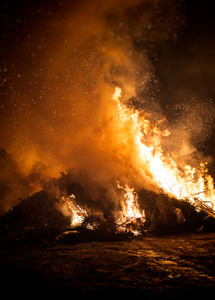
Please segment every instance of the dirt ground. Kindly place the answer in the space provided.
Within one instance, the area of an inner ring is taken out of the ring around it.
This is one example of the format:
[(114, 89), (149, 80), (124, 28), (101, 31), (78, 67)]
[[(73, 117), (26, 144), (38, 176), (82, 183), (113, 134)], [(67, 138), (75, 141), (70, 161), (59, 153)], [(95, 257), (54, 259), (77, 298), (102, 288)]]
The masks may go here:
[(13, 296), (19, 296), (23, 299), (32, 299), (58, 297), (62, 299), (122, 299), (126, 297), (152, 299), (164, 296), (168, 299), (178, 299), (184, 296), (210, 297), (215, 296), (215, 233), (203, 233), (199, 234), (190, 234), (179, 236), (155, 237), (144, 237), (137, 239), (122, 241), (94, 242), (72, 244), (68, 245), (47, 244), (32, 246), (1, 248), (0, 255), (1, 292), (9, 298)]

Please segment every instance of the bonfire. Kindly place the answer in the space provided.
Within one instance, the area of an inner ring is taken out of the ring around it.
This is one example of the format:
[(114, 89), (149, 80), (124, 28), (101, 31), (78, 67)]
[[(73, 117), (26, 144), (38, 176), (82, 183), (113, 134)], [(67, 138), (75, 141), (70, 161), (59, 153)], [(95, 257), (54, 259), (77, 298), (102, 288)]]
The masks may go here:
[[(175, 228), (176, 223), (182, 228), (202, 229), (203, 219), (210, 217), (215, 218), (214, 204), (215, 198), (213, 179), (208, 173), (207, 163), (202, 161), (194, 166), (188, 164), (169, 152), (166, 154), (162, 147), (162, 138), (172, 135), (169, 130), (160, 128), (160, 124), (165, 121), (159, 119), (156, 123), (150, 122), (150, 116), (144, 112), (125, 105), (121, 100), (122, 89), (116, 87), (111, 100), (111, 105), (115, 114), (114, 121), (117, 136), (124, 138), (124, 147), (122, 155), (126, 155), (131, 160), (130, 166), (138, 178), (134, 184), (137, 186), (130, 186), (125, 181), (121, 182), (120, 178), (116, 178), (112, 187), (116, 199), (114, 207), (104, 207), (104, 202), (94, 201), (86, 191), (86, 182), (81, 181), (78, 173), (70, 169), (66, 176), (62, 171), (60, 180), (50, 181), (46, 186), (47, 194), (37, 194), (35, 204), (34, 197), (24, 201), (17, 207), (22, 209), (11, 209), (1, 220), (1, 225), (5, 237), (9, 231), (8, 227), (14, 229), (14, 223), (11, 227), (7, 223), (13, 223), (13, 219), (17, 219), (16, 213), (22, 215), (27, 212), (32, 215), (30, 223), (25, 215), (22, 229), (44, 227), (55, 227), (51, 217), (44, 218), (35, 214), (33, 205), (39, 205), (38, 199), (46, 199), (42, 208), (50, 205), (51, 210), (45, 212), (49, 215), (54, 213), (54, 219), (59, 218), (64, 225), (59, 232), (66, 231), (86, 229), (89, 236), (89, 231), (101, 232), (104, 237), (104, 232), (113, 234), (125, 234), (129, 233), (135, 236), (151, 231), (157, 232), (164, 226), (166, 233), (171, 232), (168, 227)], [(103, 188), (102, 197), (109, 194), (109, 188)], [(152, 188), (149, 200), (146, 195)], [(146, 173), (149, 182), (145, 183)], [(107, 135), (103, 134), (103, 139), (107, 139)], [(61, 219), (64, 215), (65, 220)], [(193, 223), (194, 227), (189, 224)]]
[[(170, 153), (166, 154), (162, 148), (162, 141), (163, 137), (170, 136), (171, 132), (167, 129), (160, 129), (160, 124), (165, 120), (159, 120), (155, 123), (150, 122), (150, 116), (144, 112), (125, 105), (121, 100), (122, 91), (120, 87), (116, 87), (111, 102), (112, 108), (115, 113), (115, 117), (114, 121), (117, 126), (117, 134), (121, 136), (125, 139), (125, 143), (130, 143), (130, 149), (125, 148), (125, 154), (131, 159), (131, 163), (137, 168), (138, 183), (143, 180), (142, 186), (144, 187), (145, 174), (147, 173), (150, 181), (149, 185), (153, 186), (153, 190), (156, 190), (165, 194), (167, 198), (174, 198), (180, 201), (187, 202), (194, 207), (197, 212), (203, 210), (210, 216), (215, 217), (215, 213), (213, 209), (215, 201), (215, 193), (213, 179), (208, 173), (207, 166), (207, 162), (201, 161), (195, 167), (186, 163), (184, 160), (179, 160), (177, 156)], [(133, 187), (126, 184), (123, 186), (120, 182), (120, 178), (116, 178), (117, 188), (123, 192), (119, 201), (119, 210), (114, 213), (117, 231), (130, 231), (136, 234), (142, 233), (135, 228), (143, 228), (146, 221), (144, 209), (140, 209), (138, 199), (138, 194)], [(86, 209), (76, 204), (75, 199), (76, 196), (72, 194), (67, 197), (67, 200), (63, 197), (63, 208), (66, 205), (71, 217), (71, 226), (77, 225), (81, 225), (88, 213)], [(180, 208), (175, 208), (174, 213), (179, 223), (187, 222)], [(103, 136), (104, 140), (107, 137)]]

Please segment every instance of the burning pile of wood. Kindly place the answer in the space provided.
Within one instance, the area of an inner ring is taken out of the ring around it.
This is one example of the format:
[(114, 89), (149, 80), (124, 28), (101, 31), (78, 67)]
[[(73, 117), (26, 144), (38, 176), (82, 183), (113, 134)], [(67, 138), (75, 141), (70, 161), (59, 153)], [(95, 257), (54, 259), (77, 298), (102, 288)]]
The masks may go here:
[[(208, 211), (204, 204), (201, 208), (197, 201), (198, 209), (185, 200), (181, 201), (170, 197), (163, 193), (157, 194), (143, 190), (138, 191), (138, 198), (132, 200), (132, 205), (139, 209), (137, 214), (124, 216), (124, 218), (120, 218), (115, 209), (107, 206), (103, 206), (99, 203), (92, 200), (87, 194), (79, 183), (75, 181), (72, 171), (68, 170), (66, 174), (62, 173), (58, 180), (54, 179), (47, 184), (41, 191), (32, 195), (24, 200), (20, 199), (20, 203), (16, 206), (12, 208), (4, 215), (0, 219), (0, 240), (2, 244), (14, 242), (21, 243), (25, 242), (29, 243), (40, 242), (62, 242), (98, 240), (102, 240), (133, 237), (136, 235), (155, 234), (172, 234), (184, 232), (192, 232), (204, 230), (215, 230), (215, 222), (213, 211)], [(125, 197), (129, 197), (131, 190), (130, 188)]]

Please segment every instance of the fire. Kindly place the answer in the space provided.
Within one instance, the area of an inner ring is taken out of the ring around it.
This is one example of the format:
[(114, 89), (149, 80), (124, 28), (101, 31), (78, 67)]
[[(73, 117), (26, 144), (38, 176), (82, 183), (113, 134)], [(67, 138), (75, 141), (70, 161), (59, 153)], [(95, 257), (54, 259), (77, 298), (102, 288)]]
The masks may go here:
[[(139, 224), (144, 224), (145, 220), (145, 215), (143, 210), (140, 210), (138, 202), (138, 195), (134, 193), (134, 188), (129, 188), (127, 185), (124, 187), (119, 184), (118, 183), (118, 188), (122, 189), (125, 191), (124, 196), (120, 203), (122, 211), (116, 215), (116, 221), (121, 230), (126, 230), (126, 227), (123, 226), (129, 223), (131, 223), (136, 228), (138, 228), (138, 221), (139, 219)], [(129, 230), (135, 235), (139, 235), (139, 230), (131, 228)]]
[(166, 193), (179, 199), (186, 199), (193, 203), (194, 203), (196, 198), (208, 204), (212, 207), (214, 206), (215, 197), (213, 179), (207, 172), (206, 163), (202, 162), (199, 165), (199, 169), (186, 164), (182, 160), (179, 166), (169, 152), (165, 157), (161, 144), (163, 136), (167, 136), (171, 134), (167, 129), (162, 131), (159, 129), (158, 124), (151, 124), (144, 113), (128, 107), (120, 101), (122, 90), (118, 87), (116, 87), (113, 97), (118, 109), (118, 113), (120, 121), (124, 127), (128, 126), (132, 128), (133, 138), (132, 136), (133, 141), (136, 146), (136, 160), (140, 170), (144, 168), (144, 173), (146, 169), (149, 176), (156, 185)]
[(74, 227), (82, 224), (84, 220), (87, 215), (87, 211), (78, 205), (75, 200), (76, 198), (74, 194), (70, 194), (72, 195), (61, 197), (59, 208), (63, 213), (65, 215), (70, 217), (71, 221), (71, 227)]
[[(134, 108), (123, 103), (122, 92), (121, 88), (116, 87), (110, 104), (112, 116), (110, 124), (111, 128), (107, 133), (103, 130), (102, 141), (103, 145), (109, 146), (109, 141), (112, 139), (117, 142), (113, 152), (120, 158), (115, 163), (122, 163), (124, 168), (123, 170), (127, 172), (124, 178), (116, 178), (118, 189), (124, 191), (119, 202), (121, 209), (115, 215), (116, 229), (119, 231), (129, 231), (135, 234), (139, 233), (145, 221), (145, 212), (139, 208), (138, 196), (131, 184), (136, 183), (142, 187), (147, 187), (153, 191), (157, 188), (157, 192), (162, 191), (170, 196), (182, 200), (187, 200), (198, 209), (203, 207), (210, 214), (215, 215), (213, 210), (215, 198), (215, 193), (213, 179), (208, 173), (206, 162), (200, 162), (198, 167), (186, 164), (180, 156), (163, 150), (162, 145), (163, 138), (172, 134), (168, 129), (161, 130), (160, 125), (165, 120), (160, 120), (156, 123), (150, 121), (149, 114)], [(74, 194), (61, 198), (61, 210), (71, 218), (71, 226), (74, 227), (83, 223), (85, 218), (89, 216), (89, 209), (79, 206), (76, 202), (76, 198)], [(149, 182), (145, 183), (146, 179)], [(110, 150), (113, 148), (106, 148)]]
[(144, 216), (144, 211), (140, 211), (138, 203), (138, 196), (134, 194), (134, 188), (130, 188), (126, 185), (124, 188), (118, 184), (118, 187), (125, 190), (124, 198), (121, 202), (121, 203), (123, 218), (121, 221), (126, 221), (129, 219), (136, 218), (143, 218)]

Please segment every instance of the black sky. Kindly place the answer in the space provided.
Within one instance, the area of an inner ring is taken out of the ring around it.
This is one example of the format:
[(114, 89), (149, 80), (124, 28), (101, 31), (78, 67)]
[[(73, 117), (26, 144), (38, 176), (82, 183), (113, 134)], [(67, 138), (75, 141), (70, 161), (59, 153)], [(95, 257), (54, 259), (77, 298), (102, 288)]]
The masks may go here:
[[(176, 99), (172, 101), (178, 102), (193, 96), (198, 96), (202, 99), (214, 98), (215, 94), (215, 87), (214, 83), (215, 75), (215, 57), (214, 53), (215, 45), (215, 21), (214, 16), (213, 1), (197, 1), (192, 0), (188, 1), (183, 1), (186, 23), (179, 38), (177, 43), (169, 42), (160, 47), (160, 53), (159, 54), (160, 60), (157, 67), (157, 72), (163, 88), (168, 90), (170, 94), (170, 97)], [(184, 94), (180, 94), (180, 88)], [(171, 97), (172, 93), (175, 97)], [(167, 104), (169, 100), (165, 100)]]

